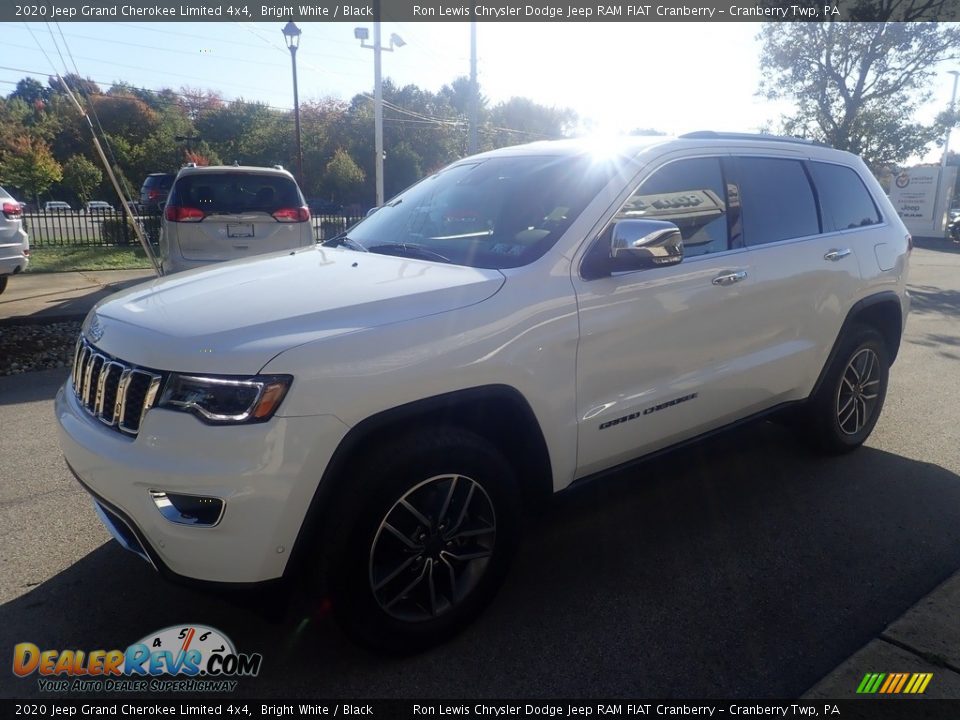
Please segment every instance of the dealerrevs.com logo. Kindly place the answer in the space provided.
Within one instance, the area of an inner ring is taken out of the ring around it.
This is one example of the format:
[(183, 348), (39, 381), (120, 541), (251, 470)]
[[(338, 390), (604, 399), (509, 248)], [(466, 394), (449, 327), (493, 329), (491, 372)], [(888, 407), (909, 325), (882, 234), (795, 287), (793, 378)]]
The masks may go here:
[(14, 646), (13, 674), (23, 679), (37, 674), (39, 690), (49, 692), (108, 692), (115, 691), (232, 692), (239, 682), (234, 678), (258, 676), (262, 662), (262, 655), (258, 653), (238, 653), (233, 643), (226, 635), (212, 627), (194, 624), (172, 626), (151, 634), (122, 650), (42, 650), (35, 644), (25, 641)]

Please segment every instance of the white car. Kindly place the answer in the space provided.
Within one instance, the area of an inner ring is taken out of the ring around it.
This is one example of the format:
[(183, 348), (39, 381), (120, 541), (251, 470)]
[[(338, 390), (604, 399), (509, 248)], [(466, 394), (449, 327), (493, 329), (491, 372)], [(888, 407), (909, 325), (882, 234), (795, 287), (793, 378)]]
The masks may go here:
[(614, 150), (581, 141), (549, 142), (501, 149), (459, 161), (414, 185), (328, 245), (282, 252), (155, 281), (104, 299), (84, 320), (72, 374), (55, 401), (66, 460), (115, 537), (165, 575), (221, 583), (258, 583), (306, 572), (352, 636), (372, 645), (411, 651), (446, 639), (480, 612), (501, 583), (532, 504), (573, 483), (742, 421), (791, 410), (800, 415), (815, 446), (834, 453), (856, 449), (869, 436), (880, 414), (910, 303), (906, 287), (911, 238), (874, 178), (858, 157), (793, 139), (707, 132), (676, 138), (629, 138)]
[(159, 239), (161, 262), (165, 274), (284, 249), (288, 250), (312, 245), (315, 241), (310, 212), (293, 176), (281, 168), (230, 166), (187, 166), (178, 173), (164, 207)]
[(0, 186), (0, 293), (4, 292), (8, 283), (9, 276), (23, 272), (29, 264), (30, 247), (28, 235), (23, 225), (23, 210), (22, 205)]
[(47, 212), (69, 212), (73, 210), (67, 202), (61, 201), (47, 201), (44, 205), (44, 210)]
[(106, 201), (87, 201), (84, 206), (84, 211), (88, 213), (97, 213), (114, 212), (114, 208)]

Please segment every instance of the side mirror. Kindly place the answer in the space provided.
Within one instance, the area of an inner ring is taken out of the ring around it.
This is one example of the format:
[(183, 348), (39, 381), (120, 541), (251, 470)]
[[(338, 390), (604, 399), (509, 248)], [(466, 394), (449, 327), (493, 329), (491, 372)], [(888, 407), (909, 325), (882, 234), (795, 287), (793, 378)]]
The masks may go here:
[(654, 268), (678, 264), (682, 261), (684, 254), (683, 240), (679, 228), (671, 222), (645, 219), (641, 220), (620, 220), (613, 225), (610, 244), (609, 268), (610, 272), (616, 272)]

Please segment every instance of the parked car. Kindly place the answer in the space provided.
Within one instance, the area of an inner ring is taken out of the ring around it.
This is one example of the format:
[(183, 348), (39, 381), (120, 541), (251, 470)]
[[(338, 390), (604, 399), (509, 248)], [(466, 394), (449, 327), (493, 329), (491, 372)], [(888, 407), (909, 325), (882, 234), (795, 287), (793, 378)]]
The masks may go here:
[(106, 201), (97, 201), (95, 200), (86, 202), (84, 206), (84, 211), (88, 213), (107, 212), (114, 212), (114, 208)]
[(72, 212), (72, 207), (67, 202), (61, 201), (47, 201), (44, 205), (44, 210), (47, 212)]
[(288, 171), (277, 168), (231, 166), (184, 167), (177, 176), (165, 207), (160, 230), (160, 255), (164, 273), (173, 273), (210, 264), (281, 250), (289, 250), (313, 244), (314, 240), (310, 214), (296, 181)]
[(171, 188), (176, 177), (176, 173), (152, 173), (145, 178), (140, 191), (140, 204), (148, 211), (156, 211), (161, 204), (165, 202)]
[(0, 294), (6, 289), (10, 275), (18, 274), (26, 269), (29, 263), (30, 248), (28, 235), (23, 225), (23, 214), (22, 205), (11, 196), (7, 191), (0, 187)]
[[(795, 139), (695, 132), (679, 138), (630, 138), (600, 153), (587, 141), (546, 142), (500, 149), (459, 161), (417, 183), (330, 243), (159, 280), (105, 298), (84, 320), (71, 377), (55, 399), (60, 439), (69, 467), (93, 497), (101, 518), (116, 538), (167, 576), (220, 583), (258, 583), (305, 573), (351, 636), (374, 646), (409, 652), (444, 640), (478, 615), (500, 586), (532, 507), (555, 491), (731, 425), (789, 411), (798, 418), (797, 433), (828, 454), (853, 451), (867, 439), (879, 418), (911, 301), (906, 287), (911, 237), (865, 164), (852, 154)], [(182, 171), (168, 207), (177, 228), (203, 226), (214, 210), (234, 214), (251, 178)], [(232, 241), (258, 238), (259, 224), (232, 218), (243, 230)]]

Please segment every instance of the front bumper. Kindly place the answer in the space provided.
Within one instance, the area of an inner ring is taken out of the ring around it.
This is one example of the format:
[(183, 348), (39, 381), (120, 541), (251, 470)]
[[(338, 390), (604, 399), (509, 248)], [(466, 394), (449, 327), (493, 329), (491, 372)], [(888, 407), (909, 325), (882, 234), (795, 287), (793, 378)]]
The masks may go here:
[[(88, 414), (77, 401), (69, 382), (58, 392), (55, 403), (61, 445), (68, 465), (105, 514), (107, 527), (126, 547), (143, 556), (165, 574), (213, 583), (258, 583), (282, 577), (325, 466), (348, 428), (334, 416), (276, 417), (263, 425), (207, 426), (189, 414), (155, 408), (147, 411), (137, 438), (125, 437)], [(216, 497), (226, 503), (221, 521), (213, 527), (198, 527), (174, 523), (163, 516), (151, 496), (150, 490)]]

